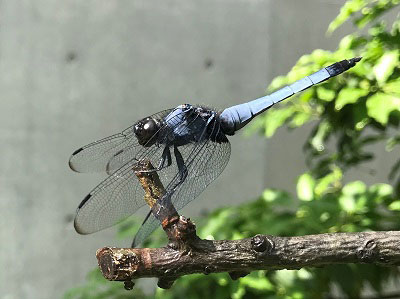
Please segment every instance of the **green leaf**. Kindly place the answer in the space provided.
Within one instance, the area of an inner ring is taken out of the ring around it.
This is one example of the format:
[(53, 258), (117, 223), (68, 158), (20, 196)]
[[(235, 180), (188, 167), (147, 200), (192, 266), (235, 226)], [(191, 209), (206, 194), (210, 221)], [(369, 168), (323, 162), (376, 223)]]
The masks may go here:
[(379, 85), (383, 85), (384, 81), (385, 83), (389, 77), (393, 72), (395, 68), (399, 65), (399, 53), (398, 49), (393, 51), (387, 52), (381, 57), (377, 63), (373, 68), (373, 72)]
[(342, 209), (343, 210), (350, 214), (355, 212), (356, 210), (356, 203), (354, 197), (346, 195), (343, 195), (339, 197), (339, 203)]
[(389, 209), (395, 211), (400, 211), (400, 200), (392, 202), (389, 206)]
[(296, 278), (296, 271), (292, 270), (288, 270), (284, 269), (285, 270), (282, 270), (275, 272), (275, 278), (277, 282), (281, 285), (285, 287), (290, 287), (294, 282)]
[(311, 144), (314, 149), (320, 152), (324, 151), (325, 147), (324, 146), (324, 140), (331, 130), (331, 125), (329, 121), (324, 120), (319, 124), (317, 132), (316, 132), (311, 141)]
[(377, 183), (379, 184), (375, 184), (369, 187), (369, 191), (374, 194), (375, 197), (379, 197), (379, 198), (391, 196), (393, 192), (393, 188), (391, 185), (382, 183)]
[(347, 87), (349, 88), (343, 88), (339, 93), (337, 98), (335, 102), (335, 108), (336, 110), (340, 110), (347, 104), (351, 104), (357, 102), (358, 99), (363, 96), (367, 95), (369, 91), (367, 90), (362, 89), (358, 88), (353, 88)]
[(370, 87), (371, 83), (368, 79), (369, 79), (368, 76), (373, 77), (373, 76), (369, 74), (372, 74), (373, 65), (372, 65), (369, 63), (363, 61), (358, 64), (357, 63), (357, 67), (351, 69), (353, 73), (362, 78), (359, 79), (363, 80), (359, 82), (359, 86), (363, 89), (366, 89)]
[(386, 125), (388, 121), (389, 115), (392, 111), (400, 111), (400, 98), (395, 96), (379, 92), (369, 97), (366, 103), (368, 114), (371, 118), (373, 118), (377, 121), (383, 125)]
[(360, 212), (364, 211), (367, 200), (365, 193), (367, 189), (366, 185), (360, 181), (354, 181), (344, 186), (342, 190), (342, 194), (339, 198), (339, 203), (342, 209), (348, 213), (352, 214), (357, 211)]
[(281, 190), (267, 189), (265, 189), (262, 195), (262, 198), (265, 202), (270, 203), (274, 203), (277, 205), (285, 205), (289, 206), (293, 204), (293, 200), (289, 193)]
[[(383, 56), (385, 50), (382, 44), (382, 43), (375, 39), (368, 43), (362, 54), (365, 61), (373, 61), (373, 62)], [(376, 78), (372, 68), (376, 66), (374, 65), (373, 65), (371, 70), (371, 74), (365, 73), (366, 76), (370, 79)]]
[(366, 184), (361, 181), (353, 181), (355, 182), (351, 182), (344, 186), (342, 190), (343, 194), (351, 196), (358, 194), (365, 193), (366, 191)]
[(295, 113), (291, 121), (290, 122), (290, 127), (299, 127), (301, 126), (311, 119), (312, 115), (309, 113), (299, 112), (299, 111)]
[(400, 79), (392, 81), (386, 83), (382, 88), (385, 93), (390, 94), (400, 95)]
[(244, 285), (239, 285), (237, 290), (233, 293), (232, 294), (232, 299), (239, 299), (243, 298), (243, 297), (246, 293), (246, 289)]
[(343, 37), (340, 42), (339, 45), (339, 49), (342, 50), (346, 49), (350, 49), (356, 37), (355, 35), (348, 35), (344, 37)]
[(334, 167), (333, 171), (319, 180), (315, 188), (315, 194), (318, 196), (322, 195), (326, 190), (327, 192), (328, 187), (334, 185), (338, 185), (338, 183), (341, 179), (343, 175), (341, 169), (338, 167)]
[(367, 109), (365, 105), (365, 103), (360, 101), (352, 107), (352, 121), (354, 125), (355, 123), (354, 129), (357, 131), (362, 131), (366, 125), (370, 123), (372, 119), (368, 116)]
[(315, 181), (312, 176), (308, 173), (303, 173), (299, 178), (297, 184), (297, 194), (300, 200), (306, 201), (310, 201), (313, 200), (314, 196), (314, 191)]
[(267, 115), (265, 118), (265, 136), (269, 138), (270, 137), (274, 134), (277, 129), (282, 126), (285, 122), (294, 112), (294, 110), (292, 106), (284, 108), (272, 110), (268, 111)]
[(316, 88), (318, 98), (324, 101), (326, 101), (328, 102), (333, 100), (336, 94), (334, 90), (329, 89), (322, 87), (324, 86), (320, 86)]
[(247, 276), (240, 279), (240, 283), (248, 287), (261, 291), (266, 291), (264, 290), (270, 291), (274, 289), (274, 287), (271, 283), (266, 277), (258, 278), (250, 276)]
[(270, 92), (275, 90), (287, 84), (288, 84), (288, 80), (286, 76), (277, 76), (279, 77), (275, 77), (270, 84), (267, 91)]
[(339, 14), (329, 25), (328, 29), (328, 33), (332, 33), (335, 30), (347, 20), (348, 20), (351, 15), (360, 10), (369, 3), (365, 0), (349, 0), (351, 1), (347, 1), (341, 9)]
[(370, 7), (366, 7), (362, 9), (362, 16), (356, 19), (354, 23), (359, 27), (362, 28), (372, 21), (376, 20), (379, 16), (387, 12), (398, 5), (399, 4), (398, 0), (370, 0), (368, 1), (373, 3), (375, 4)]
[(297, 274), (299, 279), (305, 280), (309, 280), (313, 278), (313, 277), (312, 273), (304, 268), (303, 268), (299, 270), (298, 270)]

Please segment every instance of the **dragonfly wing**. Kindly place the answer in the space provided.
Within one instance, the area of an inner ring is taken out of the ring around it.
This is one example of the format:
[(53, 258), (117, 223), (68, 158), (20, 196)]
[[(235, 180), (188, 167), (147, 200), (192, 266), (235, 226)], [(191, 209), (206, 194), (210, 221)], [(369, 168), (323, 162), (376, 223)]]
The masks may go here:
[[(90, 192), (81, 203), (78, 208), (74, 223), (76, 231), (81, 234), (88, 234), (93, 233), (114, 225), (132, 214), (145, 204), (144, 197), (144, 192), (137, 178), (133, 169), (137, 162), (134, 158), (116, 171), (108, 177)], [(152, 156), (156, 159), (161, 156), (162, 148), (152, 147), (147, 150), (147, 155)]]
[(151, 213), (139, 229), (135, 236), (132, 244), (132, 248), (134, 248), (143, 243), (144, 240), (155, 230), (160, 226), (160, 224), (159, 220), (155, 218), (155, 216)]
[[(91, 143), (75, 151), (71, 156), (69, 161), (69, 165), (71, 169), (77, 172), (99, 172), (106, 171), (109, 175), (127, 163), (141, 151), (145, 154), (143, 147), (139, 144), (133, 131), (134, 125), (132, 125), (124, 130), (120, 133), (113, 135)], [(169, 109), (154, 114), (150, 116), (156, 119), (161, 120), (175, 109)]]
[[(139, 145), (138, 144), (135, 137), (136, 143), (129, 144), (123, 149), (115, 153), (113, 157), (109, 160), (106, 166), (106, 171), (109, 175), (115, 170), (119, 168), (129, 161), (131, 158), (136, 156), (136, 159), (139, 160), (146, 158), (147, 154), (146, 151), (138, 151), (137, 149)], [(161, 122), (176, 108), (170, 109), (159, 112), (148, 117), (153, 118)], [(157, 138), (159, 132), (164, 131), (165, 133), (166, 128), (165, 123), (160, 129), (150, 140), (153, 141), (153, 138)], [(180, 119), (180, 115), (176, 114), (175, 118), (177, 127), (181, 123), (176, 120)], [(158, 140), (159, 143), (165, 143), (165, 140)], [(163, 139), (167, 138), (165, 135)], [(172, 122), (174, 119), (172, 117)]]
[(189, 170), (185, 183), (178, 187), (172, 196), (172, 203), (177, 210), (181, 209), (194, 199), (212, 182), (220, 175), (228, 163), (230, 155), (230, 144), (227, 138), (225, 136), (225, 142), (218, 143), (214, 142), (209, 142), (202, 147), (196, 154), (197, 158), (189, 162), (188, 166)]
[[(104, 161), (112, 169), (122, 165), (89, 193), (81, 203), (78, 208), (74, 224), (77, 232), (83, 234), (93, 233), (114, 225), (132, 214), (145, 204), (144, 197), (144, 192), (135, 174), (134, 169), (138, 161), (144, 160), (148, 160), (155, 166), (159, 164), (166, 145), (166, 139), (170, 137), (169, 134), (171, 128), (164, 125), (160, 128), (163, 139), (149, 147), (137, 146), (138, 149), (135, 156), (133, 156), (136, 138), (130, 138), (132, 148), (125, 143), (123, 151), (119, 150), (108, 160), (105, 158), (101, 158), (104, 167)], [(167, 167), (161, 171), (164, 186), (173, 178), (176, 173), (176, 167)], [(172, 111), (172, 109), (163, 111), (153, 115), (155, 118), (162, 119)], [(175, 127), (179, 129), (182, 124), (177, 121)], [(125, 136), (129, 134), (124, 130), (121, 134)], [(93, 166), (94, 160), (91, 159), (92, 163), (86, 163)], [(175, 117), (179, 120), (179, 114)]]
[(69, 160), (69, 165), (71, 169), (77, 172), (100, 172), (105, 171), (108, 163), (114, 156), (119, 155), (124, 152), (126, 148), (130, 149), (131, 158), (134, 157), (136, 152), (140, 149), (140, 145), (138, 144), (133, 132), (133, 125), (122, 132), (102, 139), (91, 143), (75, 151), (71, 156)]

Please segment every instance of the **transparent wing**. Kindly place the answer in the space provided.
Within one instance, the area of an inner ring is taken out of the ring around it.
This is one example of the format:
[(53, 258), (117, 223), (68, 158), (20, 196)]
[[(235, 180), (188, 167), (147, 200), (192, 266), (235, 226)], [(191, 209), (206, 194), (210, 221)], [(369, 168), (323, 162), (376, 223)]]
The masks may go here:
[(77, 172), (97, 172), (106, 171), (108, 162), (115, 156), (129, 148), (131, 153), (136, 152), (140, 147), (133, 133), (133, 125), (122, 132), (91, 143), (79, 149), (72, 154), (69, 161), (69, 165), (71, 169)]
[[(77, 172), (100, 172), (105, 171), (109, 174), (121, 167), (133, 158), (141, 150), (142, 146), (138, 144), (137, 140), (133, 131), (134, 124), (120, 133), (113, 135), (91, 143), (75, 151), (71, 156), (69, 161), (69, 165), (71, 169)], [(152, 115), (151, 117), (161, 119), (170, 113), (174, 109), (169, 109)]]
[[(171, 199), (174, 206), (177, 210), (181, 209), (194, 199), (213, 181), (220, 175), (228, 163), (230, 155), (230, 144), (227, 138), (220, 131), (219, 123), (216, 123), (212, 129), (217, 137), (216, 139), (208, 139), (198, 143), (179, 147), (180, 152), (184, 158), (185, 164), (188, 170), (188, 175), (184, 182), (178, 187), (172, 195)], [(160, 224), (152, 213), (147, 220), (143, 224), (138, 231), (131, 246), (135, 247), (142, 243)], [(170, 192), (179, 180), (178, 173), (169, 183), (165, 191)]]
[[(144, 192), (135, 174), (133, 169), (137, 162), (134, 158), (108, 177), (90, 192), (88, 196), (83, 200), (79, 206), (75, 217), (74, 224), (75, 230), (81, 234), (87, 234), (99, 231), (103, 229), (114, 225), (132, 214), (145, 204), (144, 197)], [(162, 147), (152, 146), (146, 150), (146, 156), (155, 164), (157, 159), (161, 158)]]
[[(155, 144), (150, 147), (141, 147), (134, 157), (127, 155), (125, 159), (130, 159), (127, 163), (120, 158), (126, 154), (116, 155), (119, 162), (124, 164), (118, 169), (91, 191), (80, 204), (78, 208), (74, 223), (75, 228), (78, 233), (87, 234), (95, 232), (114, 225), (135, 212), (145, 204), (144, 197), (144, 192), (135, 174), (133, 169), (138, 161), (143, 160), (149, 160), (154, 166), (158, 165), (165, 147), (166, 140), (158, 140), (161, 142)], [(178, 171), (174, 162), (171, 166), (161, 169), (158, 173), (165, 187), (173, 179)], [(166, 132), (154, 136), (163, 136), (164, 139), (171, 138), (168, 135), (171, 130), (171, 123), (176, 132), (185, 129), (185, 124), (172, 119), (169, 123), (169, 126), (164, 125), (160, 130)], [(162, 118), (169, 114), (172, 110), (167, 110), (154, 116)], [(175, 119), (181, 119), (178, 114)], [(118, 162), (113, 162), (114, 166)]]
[(132, 248), (135, 248), (142, 244), (145, 239), (160, 226), (160, 222), (158, 219), (157, 220), (153, 214), (150, 214), (149, 216), (139, 229), (135, 236), (132, 244)]

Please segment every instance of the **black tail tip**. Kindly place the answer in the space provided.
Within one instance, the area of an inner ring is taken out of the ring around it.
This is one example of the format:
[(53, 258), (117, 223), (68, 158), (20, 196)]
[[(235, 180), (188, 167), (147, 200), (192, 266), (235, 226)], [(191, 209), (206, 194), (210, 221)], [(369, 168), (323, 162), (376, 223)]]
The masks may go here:
[(353, 66), (363, 58), (360, 56), (357, 57), (355, 57), (353, 58), (348, 60), (350, 66)]
[(331, 78), (332, 77), (336, 76), (342, 73), (355, 66), (357, 62), (358, 62), (363, 58), (361, 57), (356, 57), (352, 58), (347, 60), (347, 59), (337, 62), (325, 68), (328, 72)]

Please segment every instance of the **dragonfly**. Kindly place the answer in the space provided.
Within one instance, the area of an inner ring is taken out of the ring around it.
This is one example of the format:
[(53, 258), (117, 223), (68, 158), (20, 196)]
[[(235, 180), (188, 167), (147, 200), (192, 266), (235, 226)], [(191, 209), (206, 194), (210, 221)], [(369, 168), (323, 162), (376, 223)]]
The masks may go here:
[[(81, 234), (90, 234), (112, 226), (132, 215), (145, 204), (143, 191), (134, 170), (137, 165), (143, 161), (150, 161), (158, 175), (165, 189), (165, 194), (158, 200), (171, 203), (177, 211), (199, 196), (202, 191), (222, 173), (229, 160), (231, 149), (228, 137), (233, 135), (247, 124), (255, 117), (281, 101), (312, 86), (340, 74), (354, 66), (362, 57), (356, 57), (351, 59), (337, 62), (276, 91), (269, 95), (219, 111), (199, 105), (183, 104), (175, 108), (162, 111), (141, 119), (121, 132), (86, 145), (73, 152), (69, 160), (69, 167), (74, 171), (82, 173), (89, 172), (106, 172), (109, 176), (93, 189), (79, 204), (74, 221), (74, 229)], [(132, 247), (136, 247), (144, 241), (160, 224), (156, 216), (150, 211), (135, 236)]]

